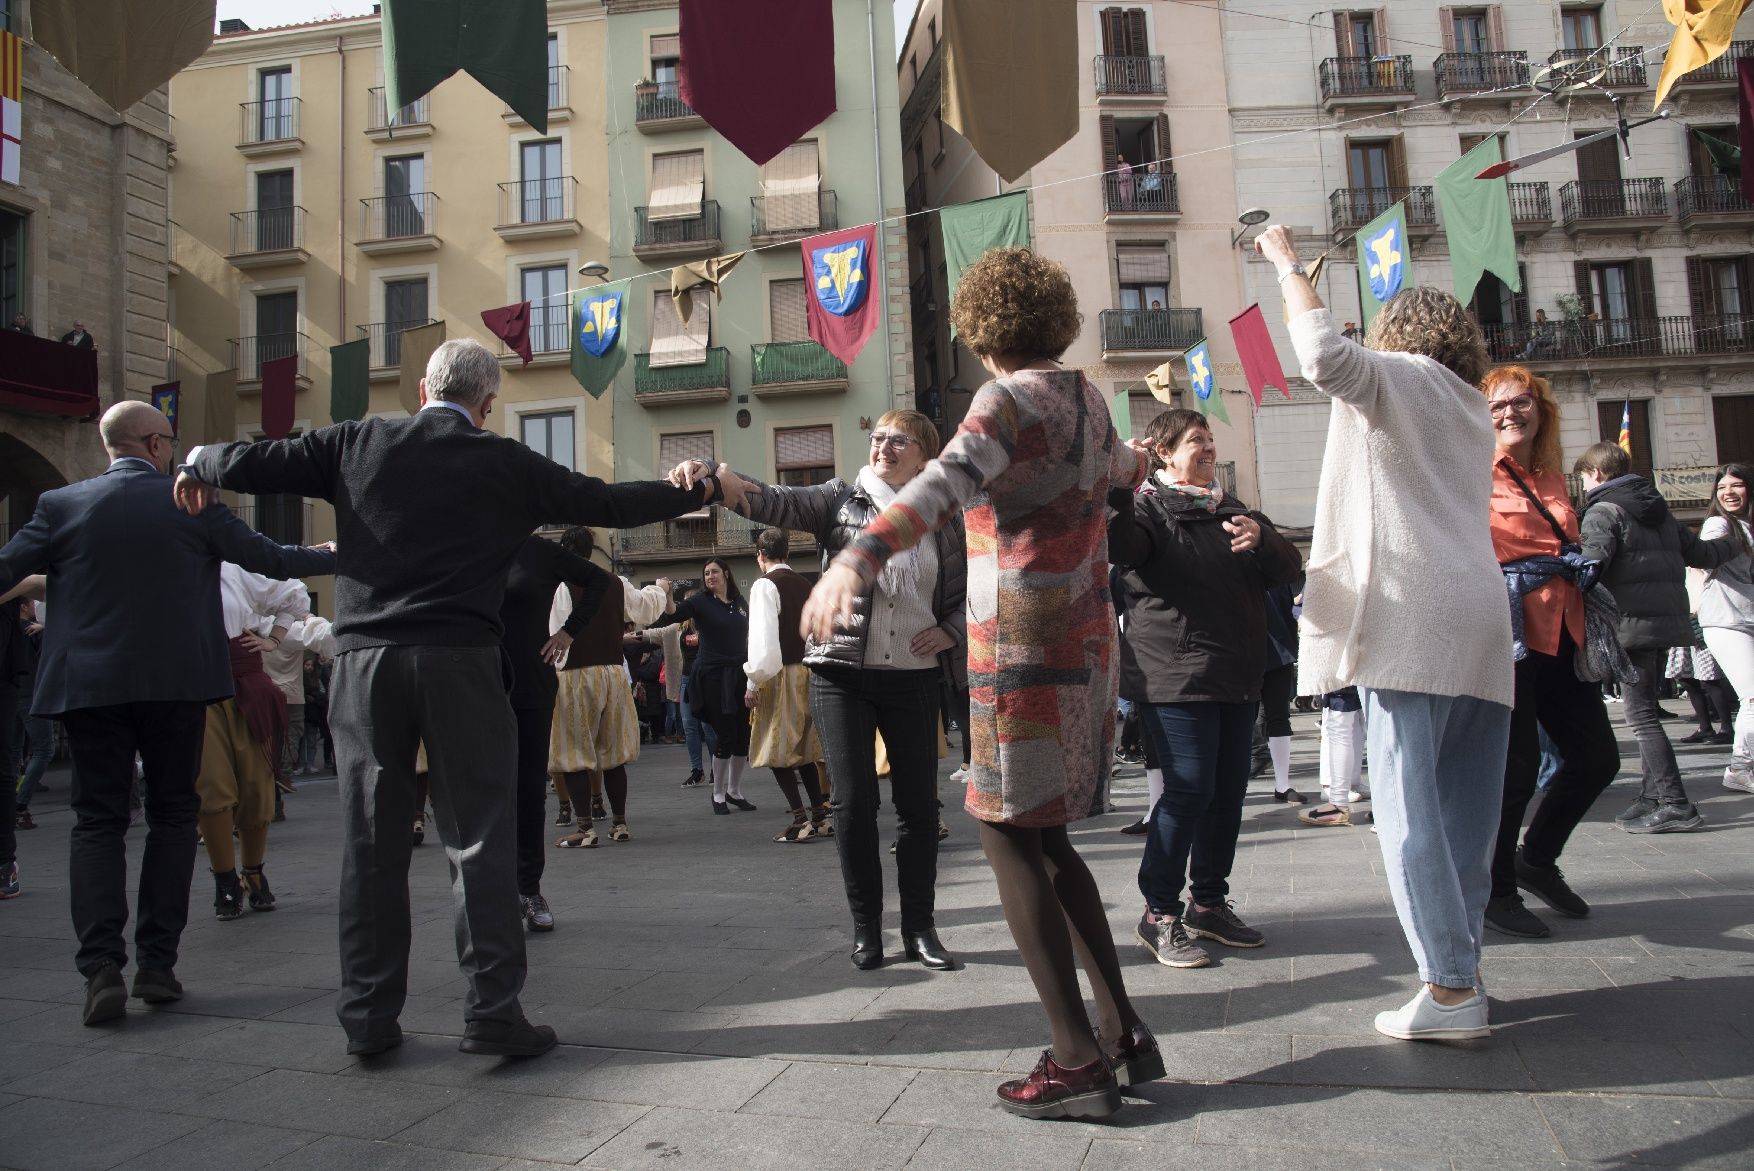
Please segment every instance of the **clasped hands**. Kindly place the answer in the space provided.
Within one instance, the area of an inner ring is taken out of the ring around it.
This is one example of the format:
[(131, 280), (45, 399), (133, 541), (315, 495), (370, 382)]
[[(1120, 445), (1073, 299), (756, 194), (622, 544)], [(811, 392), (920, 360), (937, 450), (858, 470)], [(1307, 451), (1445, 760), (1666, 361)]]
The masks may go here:
[(669, 482), (678, 487), (691, 488), (701, 480), (709, 476), (717, 476), (720, 488), (720, 497), (704, 503), (716, 504), (733, 511), (740, 511), (748, 484), (732, 470), (728, 464), (720, 463), (716, 467), (703, 460), (694, 459), (681, 462), (668, 475)]

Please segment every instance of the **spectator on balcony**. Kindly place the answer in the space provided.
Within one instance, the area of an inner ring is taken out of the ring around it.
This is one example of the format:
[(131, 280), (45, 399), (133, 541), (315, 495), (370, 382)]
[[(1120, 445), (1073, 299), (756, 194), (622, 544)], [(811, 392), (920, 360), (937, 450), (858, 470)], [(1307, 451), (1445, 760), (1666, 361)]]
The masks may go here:
[(1123, 155), (1119, 160), (1115, 175), (1115, 183), (1120, 210), (1132, 210), (1135, 198), (1135, 182), (1132, 165)]
[(1735, 722), (1731, 760), (1722, 780), (1725, 788), (1754, 794), (1754, 541), (1750, 527), (1750, 485), (1754, 485), (1754, 466), (1734, 462), (1719, 469), (1710, 513), (1700, 531), (1703, 539), (1733, 536), (1742, 555), (1710, 572), (1700, 598), (1699, 620), (1707, 647), (1742, 701)]
[(1349, 340), (1355, 341), (1359, 341), (1361, 336), (1357, 324), (1353, 321), (1348, 320), (1344, 322), (1344, 326), (1341, 332), (1341, 336)]
[(1138, 182), (1139, 202), (1148, 210), (1162, 210), (1165, 202), (1162, 196), (1163, 188), (1162, 162), (1154, 159), (1146, 165), (1145, 172)]
[(91, 350), (95, 348), (94, 342), (91, 335), (86, 331), (81, 320), (76, 319), (73, 324), (73, 328), (61, 337), (62, 342), (80, 349)]
[(1150, 311), (1161, 311), (1163, 307), (1161, 300), (1153, 299), (1150, 305)]
[(1533, 360), (1553, 356), (1557, 349), (1555, 330), (1553, 323), (1549, 322), (1545, 310), (1538, 308), (1530, 328), (1529, 338), (1520, 355), (1523, 360)]
[[(899, 821), (895, 857), (905, 954), (935, 969), (954, 966), (935, 931), (935, 889), (938, 849), (936, 745), (941, 683), (967, 687), (964, 614), (966, 557), (962, 523), (957, 518), (908, 556), (896, 558), (862, 593), (855, 622), (826, 639), (807, 638), (803, 662), (811, 669), (810, 706), (832, 779), (834, 830), (854, 932), (853, 965), (866, 971), (882, 964), (883, 887), (877, 818), (879, 791), (873, 743), (881, 732), (889, 758), (891, 793)], [(851, 482), (838, 477), (820, 485), (796, 487), (750, 483), (742, 511), (756, 521), (812, 535), (825, 564), (840, 554), (939, 451), (939, 433), (931, 420), (918, 411), (898, 410), (880, 415), (872, 431), (868, 462)]]
[(34, 331), (27, 316), (21, 312), (15, 315), (10, 325), (7, 327), (9, 331), (18, 332), (31, 336), (35, 336)]

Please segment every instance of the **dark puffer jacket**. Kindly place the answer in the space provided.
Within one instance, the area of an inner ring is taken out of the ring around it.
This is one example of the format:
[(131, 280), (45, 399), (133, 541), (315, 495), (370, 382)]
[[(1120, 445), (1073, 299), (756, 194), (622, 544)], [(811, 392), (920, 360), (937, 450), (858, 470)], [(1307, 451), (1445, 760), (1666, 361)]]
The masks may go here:
[[(779, 528), (812, 534), (819, 545), (822, 570), (882, 511), (859, 485), (837, 478), (820, 485), (797, 487), (765, 484), (742, 475), (752, 485), (741, 513), (756, 521)], [(958, 688), (967, 688), (966, 603), (966, 549), (964, 523), (958, 515), (934, 534), (939, 567), (930, 607), (940, 626), (956, 643), (938, 657)], [(828, 644), (807, 640), (805, 664), (862, 667), (867, 636), (872, 590), (868, 590), (857, 599), (849, 629), (837, 629)]]
[[(1144, 681), (1145, 697), (1151, 703), (1204, 702), (1246, 703), (1258, 701), (1267, 657), (1266, 587), (1295, 583), (1301, 572), (1300, 554), (1261, 514), (1248, 511), (1232, 498), (1224, 500), (1215, 512), (1208, 512), (1196, 498), (1173, 492), (1141, 492), (1128, 501), (1124, 492), (1110, 492), (1109, 548), (1112, 561), (1123, 568), (1128, 600), (1126, 639)], [(1223, 523), (1245, 513), (1261, 525), (1261, 543), (1251, 552), (1235, 554)]]
[(1604, 483), (1586, 495), (1581, 522), (1581, 542), (1585, 557), (1603, 562), (1602, 581), (1618, 604), (1620, 612), (1619, 639), (1627, 650), (1689, 646), (1693, 640), (1689, 603), (1684, 580), (1686, 566), (1712, 569), (1740, 553), (1731, 540), (1704, 541), (1674, 519), (1664, 498), (1647, 478), (1629, 474)]

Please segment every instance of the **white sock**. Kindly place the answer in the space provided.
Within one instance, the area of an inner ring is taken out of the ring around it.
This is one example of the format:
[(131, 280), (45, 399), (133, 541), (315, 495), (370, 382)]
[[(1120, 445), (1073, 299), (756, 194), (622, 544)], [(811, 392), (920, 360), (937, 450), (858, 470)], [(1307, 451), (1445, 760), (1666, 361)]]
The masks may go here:
[(1290, 736), (1268, 737), (1267, 741), (1275, 776), (1275, 793), (1283, 793), (1289, 788)]
[(710, 770), (713, 788), (713, 800), (721, 805), (725, 802), (730, 761), (726, 759), (715, 756), (711, 758)]
[(1164, 789), (1164, 776), (1162, 768), (1148, 768), (1145, 773), (1148, 785), (1149, 805), (1145, 818), (1148, 820), (1161, 797)]
[(742, 777), (747, 761), (747, 756), (734, 756), (728, 760), (729, 772), (727, 785), (729, 795), (738, 800), (744, 800), (741, 788)]

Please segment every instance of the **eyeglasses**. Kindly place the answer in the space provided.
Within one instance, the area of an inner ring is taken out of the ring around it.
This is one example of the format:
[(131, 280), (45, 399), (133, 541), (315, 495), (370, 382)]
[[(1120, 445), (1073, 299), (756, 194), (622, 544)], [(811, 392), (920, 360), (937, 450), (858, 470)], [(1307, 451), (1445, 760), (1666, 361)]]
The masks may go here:
[(1507, 411), (1512, 411), (1519, 415), (1527, 413), (1534, 408), (1536, 401), (1532, 395), (1524, 394), (1507, 399), (1489, 401), (1489, 412), (1494, 416), (1502, 415)]
[(873, 432), (870, 438), (870, 444), (873, 449), (878, 449), (886, 447), (897, 452), (904, 451), (911, 446), (916, 445), (918, 441), (911, 437), (900, 433)]

